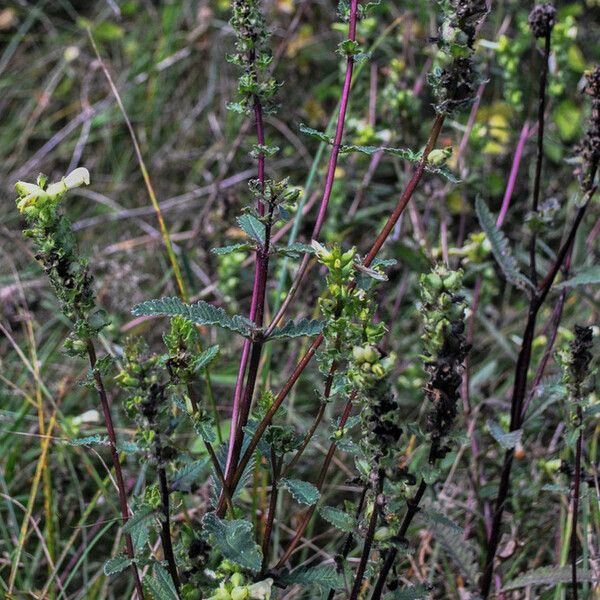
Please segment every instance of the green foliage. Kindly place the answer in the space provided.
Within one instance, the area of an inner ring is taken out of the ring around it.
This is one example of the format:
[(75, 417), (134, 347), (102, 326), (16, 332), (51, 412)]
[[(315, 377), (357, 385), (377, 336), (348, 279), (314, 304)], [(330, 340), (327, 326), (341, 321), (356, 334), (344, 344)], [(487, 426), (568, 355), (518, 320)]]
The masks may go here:
[(319, 513), (322, 518), (341, 531), (349, 533), (355, 529), (356, 525), (356, 521), (355, 517), (336, 507), (324, 506), (319, 509)]
[[(543, 567), (529, 571), (517, 577), (503, 586), (502, 591), (510, 591), (532, 586), (556, 586), (561, 583), (569, 583), (571, 580), (571, 567), (549, 566), (551, 567)], [(577, 569), (577, 578), (579, 582), (588, 582), (592, 581), (592, 575), (588, 570)]]
[(318, 567), (307, 568), (301, 567), (289, 573), (284, 573), (279, 577), (280, 582), (286, 585), (299, 584), (308, 587), (315, 585), (324, 591), (331, 589), (338, 590), (343, 589), (344, 584), (342, 575), (338, 573), (334, 567), (326, 566), (316, 566)]
[(153, 567), (153, 575), (144, 579), (144, 584), (150, 591), (154, 600), (178, 600), (180, 599), (171, 576), (164, 567), (157, 563), (155, 563)]
[(128, 557), (124, 555), (118, 555), (108, 560), (104, 565), (104, 574), (107, 576), (111, 576), (117, 574), (121, 572), (131, 565), (132, 561)]
[(314, 485), (306, 481), (295, 479), (286, 479), (280, 479), (280, 486), (285, 489), (287, 489), (293, 497), (298, 503), (310, 506), (314, 505), (320, 499), (320, 492)]
[(523, 432), (522, 430), (518, 430), (507, 432), (496, 422), (488, 420), (487, 425), (492, 436), (500, 445), (504, 449), (514, 449), (517, 445), (521, 443)]
[(223, 521), (211, 513), (207, 513), (202, 520), (203, 532), (219, 550), (224, 557), (243, 568), (253, 572), (257, 572), (261, 569), (262, 550), (254, 541), (252, 524), (244, 520)]
[(293, 338), (307, 336), (314, 336), (319, 334), (323, 330), (324, 324), (322, 321), (303, 318), (296, 321), (289, 320), (281, 327), (275, 328), (268, 339), (270, 340), (288, 338)]
[(169, 297), (146, 301), (135, 306), (132, 310), (133, 316), (166, 316), (171, 317), (180, 316), (197, 325), (215, 325), (240, 334), (249, 338), (255, 331), (253, 323), (243, 316), (238, 315), (232, 316), (228, 315), (224, 309), (214, 306), (203, 301), (199, 301), (193, 304), (185, 304), (177, 297)]
[(249, 214), (244, 214), (237, 219), (240, 226), (248, 236), (260, 245), (264, 245), (265, 241), (265, 225), (255, 217)]
[(497, 262), (501, 268), (507, 280), (521, 289), (531, 292), (535, 288), (530, 280), (520, 272), (516, 261), (511, 252), (508, 239), (504, 235), (496, 226), (492, 215), (482, 198), (478, 197), (476, 201), (476, 209), (480, 224), (490, 243), (492, 251)]

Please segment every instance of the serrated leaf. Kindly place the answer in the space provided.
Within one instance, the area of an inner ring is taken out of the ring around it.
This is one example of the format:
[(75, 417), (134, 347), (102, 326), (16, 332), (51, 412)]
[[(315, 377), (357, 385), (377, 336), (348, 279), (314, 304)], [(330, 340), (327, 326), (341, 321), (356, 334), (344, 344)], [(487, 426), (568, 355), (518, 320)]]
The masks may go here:
[(183, 467), (174, 475), (171, 486), (173, 491), (185, 491), (189, 490), (192, 484), (198, 480), (207, 468), (209, 461), (208, 457), (203, 457), (205, 458), (193, 462)]
[(205, 442), (212, 444), (216, 441), (216, 435), (213, 422), (204, 418), (193, 416), (193, 425), (195, 430)]
[(478, 573), (477, 558), (479, 554), (473, 543), (464, 539), (464, 530), (443, 514), (429, 510), (421, 510), (418, 514), (419, 519), (424, 522), (426, 526), (450, 557), (461, 573), (469, 582), (473, 583), (476, 581)]
[(478, 197), (476, 201), (476, 211), (480, 224), (490, 243), (495, 258), (508, 281), (522, 289), (531, 291), (536, 289), (529, 279), (519, 271), (517, 263), (510, 250), (508, 239), (504, 235), (496, 226), (494, 218), (482, 198)]
[(239, 251), (244, 251), (253, 249), (253, 246), (247, 243), (236, 243), (228, 246), (212, 248), (211, 253), (218, 255), (227, 255)]
[[(562, 583), (570, 583), (572, 575), (570, 567), (549, 566), (536, 569), (523, 574), (511, 581), (503, 587), (502, 591), (509, 591), (533, 585), (556, 585)], [(589, 582), (593, 581), (591, 572), (587, 570), (577, 569), (577, 578), (579, 582)]]
[(430, 591), (421, 585), (417, 585), (405, 589), (396, 591), (390, 594), (386, 595), (384, 600), (427, 600), (430, 596)]
[(275, 328), (267, 340), (286, 338), (293, 338), (305, 336), (311, 336), (318, 335), (323, 329), (325, 323), (322, 321), (303, 318), (297, 321), (288, 320), (283, 327), (279, 327)]
[(297, 258), (305, 254), (314, 254), (314, 248), (310, 245), (302, 243), (296, 242), (284, 247), (276, 247), (276, 251), (279, 253), (292, 258)]
[(237, 218), (238, 223), (245, 233), (252, 239), (262, 245), (264, 245), (266, 236), (266, 231), (265, 224), (252, 215), (248, 214), (245, 214)]
[(93, 445), (109, 445), (108, 437), (103, 435), (99, 434), (80, 438), (76, 438), (69, 441), (69, 444), (74, 446)]
[(192, 364), (192, 368), (195, 373), (207, 367), (214, 359), (217, 355), (220, 349), (219, 345), (213, 345), (204, 350), (204, 351), (193, 360)]
[(220, 551), (224, 557), (244, 568), (256, 573), (261, 569), (262, 557), (262, 550), (254, 541), (252, 524), (245, 520), (236, 520), (224, 521), (220, 519), (213, 513), (207, 513), (202, 520), (203, 532), (212, 537), (212, 542)]
[(153, 569), (153, 576), (149, 578), (147, 577), (144, 578), (144, 583), (149, 589), (154, 600), (180, 600), (171, 576), (166, 569), (156, 562)]
[(584, 285), (596, 285), (600, 284), (600, 265), (594, 265), (580, 271), (572, 277), (556, 285), (554, 289), (564, 289)]
[(499, 424), (491, 420), (487, 420), (487, 425), (492, 436), (500, 445), (504, 450), (513, 449), (521, 442), (523, 432), (521, 429), (510, 432), (506, 432)]
[(240, 334), (249, 338), (255, 330), (254, 324), (247, 318), (237, 315), (231, 316), (223, 309), (202, 301), (191, 304), (184, 303), (177, 297), (166, 297), (158, 299), (149, 300), (136, 305), (132, 310), (133, 316), (165, 316), (170, 317), (181, 316), (196, 324), (203, 325), (216, 325)]
[(324, 506), (319, 511), (322, 518), (341, 531), (349, 533), (355, 529), (356, 525), (356, 521), (355, 517), (336, 507)]
[(129, 518), (125, 524), (122, 529), (123, 533), (132, 533), (133, 530), (141, 524), (144, 524), (154, 519), (156, 515), (156, 510), (149, 506), (143, 506), (138, 510)]
[(317, 130), (307, 126), (301, 123), (299, 127), (300, 132), (310, 136), (311, 137), (325, 143), (329, 144), (333, 144), (333, 139), (325, 133), (321, 132)]
[(286, 479), (281, 479), (280, 486), (287, 489), (296, 501), (302, 504), (310, 506), (314, 505), (318, 500), (320, 496), (319, 490), (312, 484), (305, 481), (294, 479)]
[(114, 575), (124, 570), (130, 566), (132, 562), (127, 556), (123, 555), (118, 555), (106, 561), (103, 568), (104, 574), (108, 576)]
[(336, 571), (335, 567), (329, 566), (318, 566), (311, 568), (301, 567), (290, 573), (283, 573), (280, 578), (281, 583), (285, 585), (290, 585), (297, 584), (305, 586), (318, 585), (322, 590), (326, 591), (330, 589), (338, 590), (343, 589), (344, 585), (343, 576)]

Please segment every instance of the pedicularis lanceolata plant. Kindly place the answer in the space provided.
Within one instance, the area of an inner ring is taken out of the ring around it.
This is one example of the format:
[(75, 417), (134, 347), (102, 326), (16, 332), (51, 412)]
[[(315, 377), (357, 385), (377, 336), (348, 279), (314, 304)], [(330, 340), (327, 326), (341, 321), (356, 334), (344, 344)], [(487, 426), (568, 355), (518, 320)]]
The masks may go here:
[[(328, 160), (312, 199), (299, 182), (276, 176), (277, 153), (292, 154), (269, 143), (278, 110), (286, 111), (286, 86), (279, 82), (265, 6), (258, 0), (232, 0), (233, 53), (227, 58), (239, 72), (237, 92), (227, 108), (249, 147), (254, 172), (234, 224), (235, 239), (211, 250), (221, 278), (221, 302), (187, 301), (186, 295), (145, 300), (131, 309), (139, 323), (153, 323), (145, 334), (119, 338), (95, 293), (92, 264), (83, 258), (67, 214), (75, 187), (93, 185), (87, 170), (79, 167), (57, 182), (17, 183), (17, 207), (27, 224), (25, 230), (71, 329), (63, 349), (74, 360), (86, 361), (89, 406), (98, 399), (107, 433), (71, 440), (78, 446), (109, 446), (125, 548), (106, 558), (104, 573), (122, 593), (161, 600), (305, 598), (394, 599), (514, 597), (511, 590), (552, 586), (560, 599), (568, 588), (573, 598), (592, 598), (598, 575), (598, 545), (591, 541), (589, 495), (597, 492), (598, 395), (595, 384), (594, 323), (583, 323), (571, 333), (560, 322), (572, 289), (581, 285), (598, 309), (589, 287), (599, 282), (597, 268), (581, 269), (581, 228), (598, 213), (594, 200), (600, 156), (600, 67), (579, 77), (590, 124), (569, 160), (577, 191), (556, 201), (557, 189), (546, 192), (548, 105), (565, 93), (570, 14), (561, 16), (552, 4), (537, 4), (510, 41), (504, 24), (495, 40), (478, 41), (490, 11), (501, 10), (485, 0), (442, 0), (431, 4), (426, 65), (420, 83), (409, 90), (405, 80), (406, 61), (395, 58), (386, 66), (379, 101), (376, 86), (369, 124), (352, 114), (355, 89), (364, 89), (364, 67), (375, 60), (379, 40), (373, 36), (382, 5), (340, 1), (340, 80), (328, 129), (323, 132), (301, 124), (299, 131), (319, 143)], [(522, 463), (538, 460), (528, 452), (533, 421), (558, 402), (565, 425), (552, 436), (558, 458), (539, 467), (551, 478), (548, 489), (563, 496), (568, 552), (554, 561), (540, 548), (533, 570), (518, 578), (519, 561), (507, 568), (504, 561), (525, 544), (515, 533), (515, 510), (535, 510), (531, 497), (523, 493)], [(512, 113), (526, 118), (498, 217), (494, 217), (484, 182), (471, 181), (464, 160), (465, 145), (499, 143), (493, 126), (484, 132), (476, 119), (482, 96), (495, 77), (508, 82), (502, 90)], [(342, 171), (368, 164), (366, 177), (355, 198), (363, 197), (380, 160), (393, 166), (402, 188), (378, 212), (377, 230), (355, 242), (332, 224), (331, 212), (355, 211), (338, 186)], [(471, 373), (484, 326), (510, 358), (510, 377), (495, 381), (493, 362), (489, 372)], [(385, 299), (405, 262), (414, 262), (419, 275), (410, 283), (416, 301), (388, 310)], [(391, 145), (405, 135), (397, 120), (408, 125), (428, 99), (431, 106), (427, 137), (408, 139), (412, 149)], [(434, 217), (415, 208), (416, 195), (432, 195), (441, 215), (439, 245), (424, 236), (421, 222)], [(525, 319), (511, 325), (510, 341), (491, 321), (506, 302), (525, 303)], [(413, 225), (416, 251), (395, 253), (405, 211)], [(463, 502), (448, 502), (453, 476), (469, 468)], [(518, 164), (529, 135), (535, 140), (530, 185)], [(450, 566), (451, 578), (423, 570), (427, 553)], [(518, 211), (521, 227), (507, 235), (501, 229), (509, 211)], [(396, 324), (402, 318), (413, 349), (401, 353)], [(447, 239), (457, 198), (462, 216), (450, 248)], [(236, 296), (242, 269), (251, 283), (251, 298)], [(301, 425), (293, 410), (301, 396), (309, 410)], [(310, 221), (303, 243), (296, 241), (299, 220)], [(562, 379), (544, 375), (552, 361), (563, 369)], [(536, 86), (524, 85), (520, 63)], [(446, 128), (464, 139), (456, 146)], [(427, 537), (428, 551), (414, 549)]]

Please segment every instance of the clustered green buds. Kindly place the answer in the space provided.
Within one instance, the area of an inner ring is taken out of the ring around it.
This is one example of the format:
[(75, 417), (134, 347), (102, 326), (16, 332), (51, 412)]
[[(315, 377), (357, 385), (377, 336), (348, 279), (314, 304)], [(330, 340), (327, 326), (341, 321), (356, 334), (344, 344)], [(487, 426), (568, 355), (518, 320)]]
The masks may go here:
[(468, 349), (464, 334), (464, 319), (465, 301), (459, 294), (462, 283), (462, 271), (453, 271), (442, 265), (436, 265), (431, 272), (421, 277), (420, 284), (422, 303), (420, 313), (423, 319), (425, 332), (422, 338), (425, 350), (424, 361), (429, 378), (425, 388), (426, 396), (431, 404), (427, 425), (432, 441), (430, 456), (430, 462), (443, 457), (449, 449), (442, 445), (442, 440), (449, 432), (457, 413), (457, 405), (462, 375), (463, 362)]
[(269, 578), (252, 584), (247, 583), (243, 574), (239, 572), (234, 572), (230, 577), (220, 583), (218, 589), (206, 600), (269, 600), (271, 597), (271, 591), (273, 583), (273, 579)]
[(593, 375), (590, 365), (593, 357), (591, 352), (593, 344), (593, 331), (591, 327), (575, 325), (574, 338), (567, 349), (562, 350), (558, 356), (563, 368), (563, 378), (567, 386), (571, 398), (577, 402), (581, 401), (593, 388)]
[(234, 0), (232, 8), (233, 14), (230, 23), (236, 33), (236, 53), (228, 57), (228, 60), (242, 68), (243, 72), (238, 81), (239, 102), (230, 104), (229, 108), (237, 112), (251, 113), (257, 102), (261, 104), (263, 111), (271, 113), (274, 109), (273, 98), (280, 86), (269, 73), (269, 68), (272, 61), (272, 57), (268, 44), (270, 36), (261, 8), (260, 0)]
[(44, 269), (51, 282), (64, 314), (75, 323), (74, 331), (67, 341), (66, 348), (70, 354), (82, 354), (85, 350), (85, 340), (94, 335), (108, 323), (103, 313), (94, 318), (95, 297), (92, 287), (92, 277), (89, 273), (87, 260), (79, 255), (76, 239), (72, 231), (70, 222), (59, 210), (60, 202), (68, 191), (80, 186), (89, 184), (89, 174), (86, 168), (78, 168), (58, 182), (47, 185), (47, 177), (40, 175), (35, 184), (19, 181), (15, 186), (18, 194), (17, 207), (30, 227), (24, 231), (24, 235), (32, 239), (36, 250), (35, 257)]
[(194, 357), (196, 356), (200, 341), (199, 335), (195, 325), (190, 321), (180, 316), (177, 316), (171, 319), (170, 326), (170, 330), (163, 337), (164, 342), (169, 356), (166, 362), (166, 366), (173, 380), (188, 383), (195, 379), (194, 364)]
[(375, 346), (368, 344), (354, 346), (352, 350), (353, 364), (349, 372), (349, 379), (356, 385), (364, 385), (373, 379), (381, 379), (387, 376), (394, 366), (397, 358), (396, 354), (393, 352), (383, 358), (381, 353)]
[(424, 323), (425, 332), (422, 338), (426, 352), (430, 356), (434, 356), (442, 347), (452, 322), (463, 318), (465, 306), (463, 299), (457, 294), (461, 287), (463, 274), (462, 270), (452, 271), (442, 265), (437, 265), (430, 273), (422, 275), (420, 281), (420, 291), (424, 309), (421, 312)]
[(470, 263), (476, 265), (480, 265), (486, 261), (491, 251), (491, 245), (485, 233), (483, 232), (474, 232), (469, 235), (467, 240), (461, 248), (450, 248), (448, 253), (452, 256), (458, 256), (463, 258), (464, 265)]

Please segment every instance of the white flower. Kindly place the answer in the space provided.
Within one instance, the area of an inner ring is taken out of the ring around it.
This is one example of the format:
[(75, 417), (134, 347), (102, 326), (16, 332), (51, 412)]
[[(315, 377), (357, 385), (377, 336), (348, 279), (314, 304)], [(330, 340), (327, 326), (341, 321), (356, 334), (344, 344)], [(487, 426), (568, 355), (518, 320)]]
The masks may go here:
[(264, 580), (248, 586), (249, 596), (251, 599), (260, 600), (269, 600), (271, 596), (271, 591), (273, 583), (273, 578), (269, 578)]
[(59, 182), (51, 184), (47, 188), (46, 192), (50, 198), (54, 198), (59, 195), (64, 193), (69, 190), (84, 185), (89, 185), (90, 179), (89, 171), (83, 167), (77, 168), (65, 177)]

